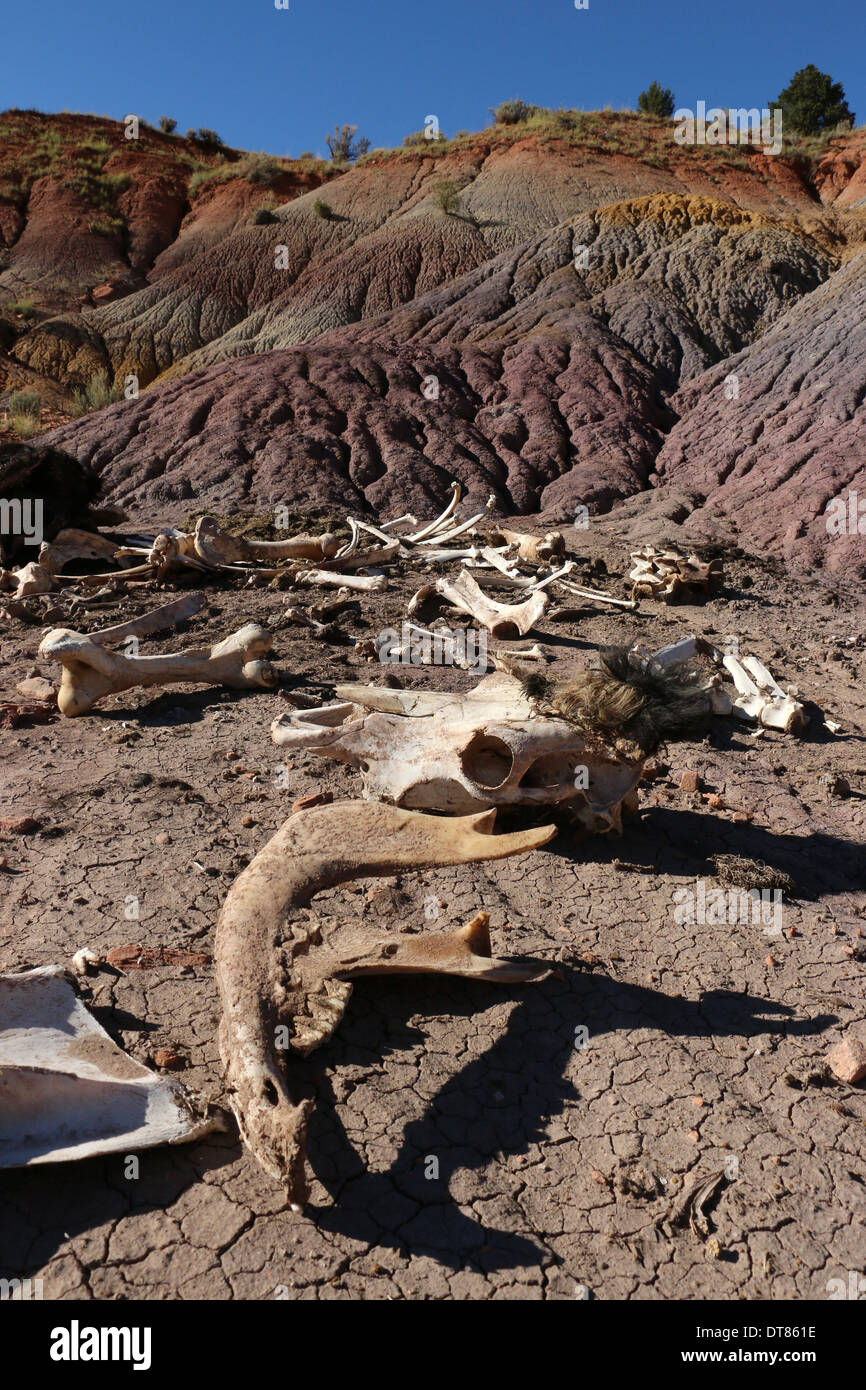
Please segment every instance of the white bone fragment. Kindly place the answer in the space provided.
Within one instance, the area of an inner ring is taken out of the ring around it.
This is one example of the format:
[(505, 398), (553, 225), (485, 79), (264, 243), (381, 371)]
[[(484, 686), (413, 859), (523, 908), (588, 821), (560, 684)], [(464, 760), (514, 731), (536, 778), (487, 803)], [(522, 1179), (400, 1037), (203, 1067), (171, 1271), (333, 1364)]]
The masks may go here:
[(525, 636), (548, 608), (549, 598), (545, 592), (534, 592), (524, 603), (511, 605), (501, 604), (484, 594), (472, 577), (464, 570), (455, 581), (444, 578), (437, 581), (435, 590), (461, 611), (467, 613), (496, 636), (507, 637), (515, 631), (521, 636)]
[(382, 592), (390, 586), (386, 575), (365, 576), (313, 569), (298, 571), (294, 578), (295, 584), (305, 586), (340, 587), (362, 592)]
[[(394, 538), (390, 536), (382, 529), (370, 523), (351, 518), (347, 518), (350, 524), (354, 523), (358, 528), (376, 537), (384, 543), (389, 545), (393, 543)], [(399, 538), (398, 544), (403, 544), (403, 538)]]
[(318, 891), (358, 878), (501, 858), (541, 847), (556, 833), (553, 825), (493, 836), (494, 812), (457, 819), (419, 815), (387, 806), (345, 801), (298, 812), (289, 818), (231, 886), (217, 925), (215, 947), (216, 978), (224, 1010), (218, 1038), (229, 1094), (243, 1140), (265, 1172), (285, 1187), (287, 1199), (296, 1209), (308, 1196), (305, 1168), (305, 1140), (313, 1103), (284, 1072), (277, 1036), (285, 1030), (290, 1050), (303, 1057), (332, 1036), (350, 999), (353, 977), (377, 974), (443, 973), (503, 983), (545, 978), (547, 963), (492, 958), (486, 914), (480, 914), (459, 932), (406, 934), (373, 925), (328, 920), (313, 935), (295, 918)]
[(103, 559), (107, 561), (113, 560), (118, 549), (117, 542), (111, 540), (107, 537), (75, 528), (65, 528), (57, 533), (52, 542), (43, 542), (39, 552), (39, 563), (53, 576), (59, 576), (64, 566), (72, 559), (83, 559), (90, 560)]
[(95, 968), (105, 959), (89, 947), (83, 947), (72, 955), (72, 966), (76, 974), (83, 976), (87, 974), (90, 968)]
[(174, 625), (195, 615), (201, 608), (205, 600), (205, 594), (200, 591), (194, 591), (168, 603), (139, 617), (111, 627), (95, 631), (87, 634), (89, 641), (102, 645), (110, 645), (124, 641), (131, 636), (138, 637), (148, 635)]
[(570, 560), (564, 563), (560, 569), (554, 571), (543, 578), (532, 583), (531, 588), (532, 592), (538, 592), (544, 589), (552, 582), (560, 582), (564, 576), (571, 573), (576, 566), (574, 561)]
[(30, 562), (12, 572), (17, 580), (17, 587), (12, 596), (15, 601), (26, 597), (50, 593), (54, 587), (54, 582), (51, 574), (39, 562)]
[(315, 635), (320, 636), (327, 631), (328, 625), (315, 619), (296, 606), (289, 606), (284, 611), (285, 618), (299, 625), (305, 626), (312, 631)]
[(763, 727), (779, 729), (787, 733), (801, 734), (805, 728), (807, 722), (804, 708), (801, 702), (782, 691), (769, 671), (757, 658), (748, 657), (741, 663), (729, 652), (723, 659), (723, 664), (733, 678), (738, 694), (734, 702), (734, 713), (742, 718), (759, 722)]
[(586, 589), (576, 585), (570, 581), (561, 579), (556, 581), (558, 585), (562, 590), (583, 598), (607, 603), (630, 610), (636, 609), (638, 605), (634, 599), (623, 599), (609, 595), (601, 591)]
[(236, 688), (274, 688), (278, 679), (277, 672), (264, 656), (271, 646), (272, 633), (257, 624), (250, 624), (211, 647), (154, 656), (128, 656), (109, 651), (87, 635), (67, 629), (53, 629), (44, 638), (39, 649), (39, 657), (61, 661), (63, 671), (58, 696), (58, 709), (69, 718), (84, 713), (107, 694), (118, 693), (137, 686), (150, 687), (183, 682), (221, 684)]
[(234, 536), (222, 529), (213, 517), (203, 516), (196, 523), (194, 542), (195, 552), (199, 559), (216, 566), (230, 565), (242, 561), (275, 561), (283, 559), (301, 559), (320, 560), (332, 558), (340, 548), (340, 540), (330, 532), (317, 537), (297, 536), (274, 542), (254, 540)]
[(192, 1141), (221, 1126), (217, 1117), (200, 1116), (189, 1093), (176, 1081), (155, 1074), (117, 1046), (86, 1009), (60, 966), (50, 966), (0, 977), (0, 1168), (70, 1161), (107, 1153), (125, 1154), (156, 1145)]
[(457, 526), (443, 531), (438, 531), (419, 543), (421, 545), (444, 544), (473, 529), (485, 517), (495, 504), (495, 497), (492, 493), (488, 499), (484, 509)]
[(350, 529), (350, 540), (338, 550), (334, 560), (344, 560), (356, 550), (359, 542), (360, 530), (356, 521), (352, 518), (347, 518)]
[(517, 553), (521, 559), (537, 562), (549, 561), (564, 553), (565, 546), (563, 534), (559, 532), (550, 532), (541, 537), (513, 531), (503, 527), (494, 526), (488, 530), (488, 539), (495, 545), (504, 544), (515, 547)]
[(431, 523), (405, 538), (409, 542), (416, 544), (435, 534), (450, 518), (459, 502), (462, 492), (460, 484), (456, 480), (451, 483), (451, 497), (443, 512)]

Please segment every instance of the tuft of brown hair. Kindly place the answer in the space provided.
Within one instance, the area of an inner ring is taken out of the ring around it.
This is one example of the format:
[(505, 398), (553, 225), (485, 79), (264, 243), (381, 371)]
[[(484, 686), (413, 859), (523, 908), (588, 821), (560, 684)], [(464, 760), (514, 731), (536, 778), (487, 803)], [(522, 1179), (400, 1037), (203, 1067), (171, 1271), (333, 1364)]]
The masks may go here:
[(660, 667), (623, 647), (611, 647), (600, 651), (597, 667), (558, 681), (538, 673), (517, 672), (525, 694), (579, 727), (590, 739), (612, 746), (626, 757), (647, 757), (669, 740), (689, 736), (710, 710), (705, 676), (697, 663), (679, 663), (673, 666)]

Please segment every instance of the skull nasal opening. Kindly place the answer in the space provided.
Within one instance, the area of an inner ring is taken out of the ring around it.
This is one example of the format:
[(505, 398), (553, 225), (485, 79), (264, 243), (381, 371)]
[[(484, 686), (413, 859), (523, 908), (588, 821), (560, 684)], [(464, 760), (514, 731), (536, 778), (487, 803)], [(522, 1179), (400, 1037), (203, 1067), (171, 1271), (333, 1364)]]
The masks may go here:
[(480, 733), (473, 736), (461, 755), (462, 768), (466, 776), (477, 785), (489, 788), (498, 788), (505, 784), (512, 772), (514, 760), (510, 747), (501, 739), (485, 733)]

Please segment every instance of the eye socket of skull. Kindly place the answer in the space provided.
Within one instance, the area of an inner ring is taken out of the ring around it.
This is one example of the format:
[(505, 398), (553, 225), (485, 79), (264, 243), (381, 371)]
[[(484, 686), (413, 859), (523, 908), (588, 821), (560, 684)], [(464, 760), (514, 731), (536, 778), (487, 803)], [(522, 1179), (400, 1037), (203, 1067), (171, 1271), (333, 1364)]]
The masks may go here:
[(461, 757), (462, 768), (466, 777), (477, 785), (490, 789), (499, 788), (506, 783), (512, 772), (514, 763), (513, 753), (508, 744), (496, 736), (482, 732), (473, 736), (462, 752)]
[(520, 787), (538, 789), (557, 787), (574, 782), (574, 769), (572, 765), (575, 759), (570, 760), (561, 753), (551, 753), (536, 758), (521, 776), (519, 783)]

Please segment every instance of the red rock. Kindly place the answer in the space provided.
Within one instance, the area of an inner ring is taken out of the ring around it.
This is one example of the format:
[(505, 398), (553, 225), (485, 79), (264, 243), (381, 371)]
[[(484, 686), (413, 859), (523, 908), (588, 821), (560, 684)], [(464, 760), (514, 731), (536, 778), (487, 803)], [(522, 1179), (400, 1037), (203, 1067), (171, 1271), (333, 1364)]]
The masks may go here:
[(157, 1067), (163, 1069), (178, 1069), (184, 1065), (184, 1059), (174, 1047), (170, 1046), (156, 1049), (154, 1055), (154, 1062)]
[(318, 806), (328, 804), (333, 801), (333, 793), (327, 789), (322, 791), (306, 795), (298, 799), (293, 804), (291, 814)]
[(22, 817), (16, 817), (0, 818), (0, 831), (11, 834), (26, 835), (36, 832), (40, 827), (40, 823), (31, 817), (26, 816)]
[(159, 966), (170, 965), (203, 966), (210, 963), (212, 958), (209, 954), (177, 948), (158, 947), (149, 948), (131, 944), (114, 947), (106, 954), (106, 962), (114, 968), (124, 971), (152, 968)]
[(51, 703), (56, 699), (57, 687), (50, 681), (42, 677), (26, 678), (16, 684), (16, 691), (24, 697), (38, 702)]
[(686, 770), (681, 773), (679, 784), (680, 790), (690, 794), (699, 792), (701, 786), (701, 778), (698, 772), (694, 770)]

